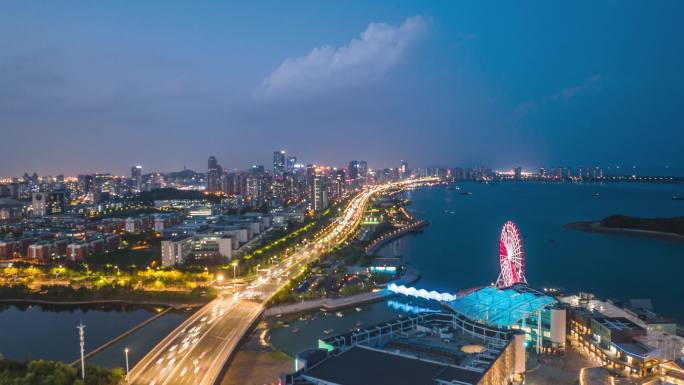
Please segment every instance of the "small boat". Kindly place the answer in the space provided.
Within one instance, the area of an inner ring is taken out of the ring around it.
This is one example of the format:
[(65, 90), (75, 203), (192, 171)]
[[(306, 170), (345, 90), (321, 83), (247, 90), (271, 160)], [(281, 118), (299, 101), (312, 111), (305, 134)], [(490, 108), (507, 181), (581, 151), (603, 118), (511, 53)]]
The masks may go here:
[(358, 329), (360, 326), (362, 326), (362, 322), (361, 321), (357, 321), (355, 325)]
[(597, 192), (593, 192), (593, 197), (598, 197), (601, 195)]
[(300, 329), (298, 328), (294, 328), (293, 330), (292, 328), (292, 333), (293, 333), (295, 334), (300, 332)]
[(684, 201), (684, 196), (674, 195), (673, 194), (672, 200), (683, 201)]
[(358, 312), (362, 311), (362, 308), (358, 307), (357, 307), (354, 309)]
[(342, 312), (338, 312), (337, 311), (336, 316), (341, 318), (342, 316), (343, 318), (343, 314)]
[(329, 335), (334, 332), (334, 329), (326, 329), (322, 331), (324, 332), (323, 333), (327, 335)]
[(462, 191), (458, 193), (461, 195), (469, 196), (472, 195), (472, 192), (469, 191), (467, 192)]

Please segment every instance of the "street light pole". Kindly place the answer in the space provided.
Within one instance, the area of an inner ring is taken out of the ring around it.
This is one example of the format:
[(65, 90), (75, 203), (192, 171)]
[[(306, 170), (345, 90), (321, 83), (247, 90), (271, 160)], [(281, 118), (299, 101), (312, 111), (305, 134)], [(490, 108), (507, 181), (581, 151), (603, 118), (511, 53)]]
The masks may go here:
[(82, 380), (84, 380), (85, 376), (85, 369), (84, 352), (85, 342), (84, 331), (85, 325), (83, 325), (81, 321), (77, 328), (79, 331), (80, 354), (81, 356), (81, 368)]
[(236, 268), (238, 264), (238, 261), (236, 260), (231, 264), (233, 267), (234, 273), (233, 286), (233, 290), (235, 293), (236, 287)]
[(129, 363), (128, 354), (129, 350), (127, 347), (124, 349), (125, 355), (126, 373), (125, 379), (127, 384), (129, 383)]

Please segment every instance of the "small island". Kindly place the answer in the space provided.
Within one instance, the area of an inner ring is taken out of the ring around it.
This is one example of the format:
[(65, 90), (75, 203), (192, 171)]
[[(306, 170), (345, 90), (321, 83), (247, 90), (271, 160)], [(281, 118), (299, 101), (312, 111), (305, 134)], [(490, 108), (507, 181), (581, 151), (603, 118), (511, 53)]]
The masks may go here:
[(594, 232), (623, 234), (662, 239), (684, 240), (684, 217), (658, 218), (642, 218), (616, 214), (605, 218), (599, 221), (590, 221), (574, 222), (564, 226), (569, 229)]

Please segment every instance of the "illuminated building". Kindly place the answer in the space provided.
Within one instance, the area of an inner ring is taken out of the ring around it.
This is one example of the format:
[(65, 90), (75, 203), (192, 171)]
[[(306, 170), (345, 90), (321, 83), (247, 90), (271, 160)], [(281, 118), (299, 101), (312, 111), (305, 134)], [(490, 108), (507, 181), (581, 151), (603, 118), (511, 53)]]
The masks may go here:
[(401, 160), (399, 170), (401, 180), (402, 179), (406, 179), (410, 177), (410, 173), (408, 169), (408, 162), (404, 160)]
[(286, 166), (285, 153), (284, 149), (279, 151), (274, 151), (273, 154), (273, 171), (275, 175), (281, 175), (285, 173), (286, 171)]
[(142, 181), (142, 166), (137, 166), (131, 167), (131, 177), (130, 186), (135, 192), (139, 192), (141, 191)]
[(207, 180), (207, 191), (212, 192), (220, 191), (220, 179), (222, 172), (221, 167), (214, 156), (210, 156), (208, 160), (208, 167), (206, 176)]
[(472, 322), (458, 315), (430, 312), (406, 317), (320, 340), (317, 349), (310, 349), (297, 355), (295, 361), (295, 372), (282, 378), (285, 384), (311, 384), (315, 385), (340, 384), (351, 385), (374, 384), (412, 385), (417, 384), (456, 385), (506, 385), (514, 381), (522, 381), (525, 369), (525, 351), (523, 335), (517, 331), (506, 331)]
[(40, 192), (32, 194), (32, 203), (33, 215), (36, 216), (57, 215), (64, 214), (66, 209), (67, 193), (66, 191), (55, 191), (46, 193)]

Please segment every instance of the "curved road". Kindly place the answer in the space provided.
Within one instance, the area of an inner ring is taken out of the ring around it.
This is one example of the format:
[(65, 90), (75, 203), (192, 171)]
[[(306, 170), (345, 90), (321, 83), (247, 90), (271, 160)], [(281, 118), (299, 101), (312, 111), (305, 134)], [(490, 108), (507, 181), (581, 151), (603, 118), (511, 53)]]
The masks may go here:
[(358, 226), (361, 221), (365, 207), (371, 196), (393, 188), (398, 188), (409, 184), (432, 181), (428, 179), (401, 182), (368, 188), (357, 194), (348, 205), (342, 215), (326, 228), (311, 242), (270, 269), (268, 276), (261, 276), (248, 286), (239, 288), (233, 293), (225, 293), (199, 310), (185, 321), (141, 359), (131, 371), (129, 377), (129, 383), (143, 385), (168, 385), (172, 384), (193, 385), (211, 385), (215, 384), (226, 362), (235, 350), (241, 340), (264, 311), (267, 302), (292, 279), (299, 275), (302, 267), (312, 259), (318, 258), (335, 246), (345, 242)]

